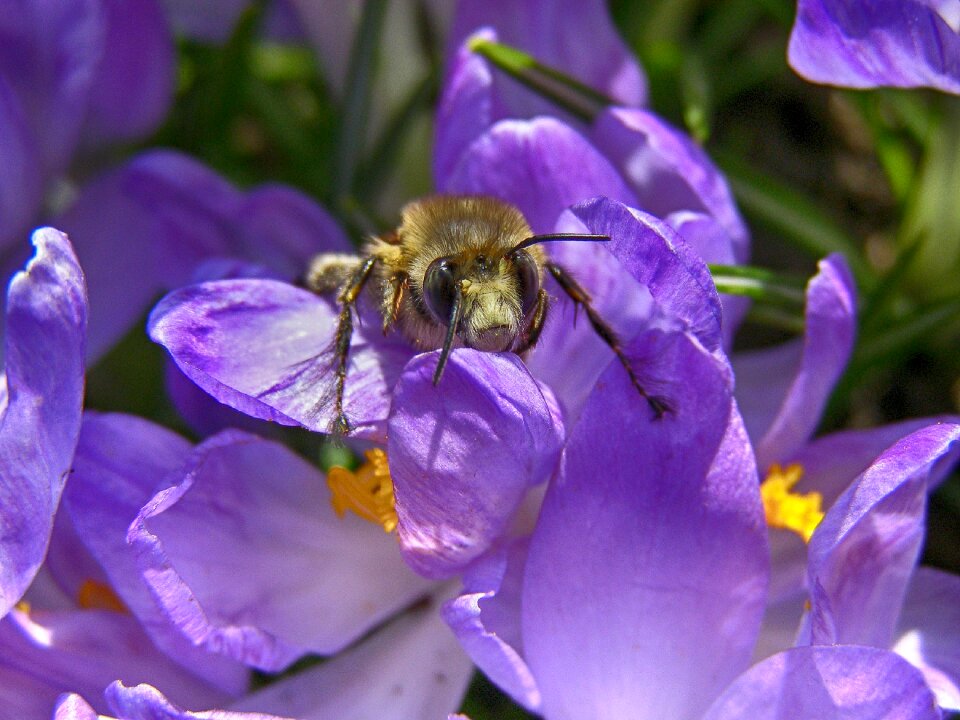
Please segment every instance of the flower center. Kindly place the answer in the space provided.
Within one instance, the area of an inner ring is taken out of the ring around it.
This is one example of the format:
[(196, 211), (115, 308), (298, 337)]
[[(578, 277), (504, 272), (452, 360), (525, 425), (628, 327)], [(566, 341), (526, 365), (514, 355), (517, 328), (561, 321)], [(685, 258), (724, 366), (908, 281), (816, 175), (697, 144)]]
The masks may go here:
[(803, 467), (798, 464), (792, 464), (783, 469), (779, 464), (774, 464), (770, 468), (765, 479), (761, 485), (761, 494), (768, 526), (792, 531), (801, 536), (808, 543), (814, 531), (824, 517), (821, 494), (816, 492), (802, 494), (790, 492), (803, 475)]
[(78, 591), (77, 598), (78, 605), (84, 609), (97, 609), (108, 610), (124, 614), (129, 612), (121, 600), (110, 586), (92, 579), (88, 579), (83, 582)]
[(372, 449), (365, 453), (366, 461), (354, 472), (339, 466), (331, 467), (327, 476), (327, 482), (332, 494), (331, 503), (338, 516), (342, 518), (348, 509), (366, 520), (382, 526), (385, 532), (391, 532), (397, 527), (398, 517), (396, 512), (392, 480), (390, 476), (386, 452), (379, 449)]

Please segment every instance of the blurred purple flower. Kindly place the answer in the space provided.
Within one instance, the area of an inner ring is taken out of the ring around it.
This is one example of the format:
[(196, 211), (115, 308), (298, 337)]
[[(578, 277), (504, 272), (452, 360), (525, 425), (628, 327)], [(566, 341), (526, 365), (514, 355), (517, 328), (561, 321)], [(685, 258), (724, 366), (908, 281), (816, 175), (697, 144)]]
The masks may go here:
[(34, 232), (35, 257), (10, 282), (6, 306), (7, 333), (4, 339), (5, 374), (0, 387), (0, 515), (0, 617), (6, 614), (25, 592), (44, 559), (58, 502), (69, 471), (80, 425), (84, 380), (84, 352), (87, 306), (84, 278), (66, 236), (50, 227)]
[(853, 0), (799, 0), (796, 20), (790, 39), (788, 55), (791, 66), (802, 76), (813, 82), (846, 87), (865, 88), (880, 86), (913, 87), (931, 87), (955, 94), (960, 93), (960, 7), (955, 0), (875, 0), (868, 2)]

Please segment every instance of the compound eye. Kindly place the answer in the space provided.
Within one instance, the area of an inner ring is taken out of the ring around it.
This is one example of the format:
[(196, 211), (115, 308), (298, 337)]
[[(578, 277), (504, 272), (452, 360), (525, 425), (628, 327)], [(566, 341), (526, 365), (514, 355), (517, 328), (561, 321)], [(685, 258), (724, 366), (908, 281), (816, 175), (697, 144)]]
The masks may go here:
[(449, 258), (438, 258), (429, 265), (426, 271), (423, 284), (425, 305), (438, 323), (448, 325), (450, 321), (455, 292), (455, 286), (454, 265)]
[(539, 268), (531, 255), (524, 250), (517, 250), (510, 254), (510, 258), (516, 269), (523, 316), (528, 316), (536, 306), (540, 287), (539, 274)]

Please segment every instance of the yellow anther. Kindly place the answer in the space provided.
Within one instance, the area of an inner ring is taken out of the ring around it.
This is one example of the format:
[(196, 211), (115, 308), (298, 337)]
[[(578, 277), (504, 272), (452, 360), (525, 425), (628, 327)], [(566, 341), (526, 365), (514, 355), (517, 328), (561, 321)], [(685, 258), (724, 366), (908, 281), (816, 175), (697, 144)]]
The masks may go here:
[(26, 615), (29, 615), (31, 611), (31, 604), (25, 600), (21, 600), (14, 605), (16, 610)]
[(797, 494), (790, 491), (803, 476), (803, 467), (797, 463), (784, 468), (777, 464), (770, 467), (766, 478), (761, 485), (761, 494), (768, 526), (792, 531), (801, 536), (808, 543), (814, 531), (824, 517), (821, 494), (816, 492)]
[(129, 611), (111, 587), (101, 582), (91, 579), (86, 579), (78, 590), (77, 602), (82, 609), (97, 609), (108, 610), (120, 613), (128, 613)]
[(367, 521), (381, 525), (386, 532), (391, 532), (396, 528), (398, 521), (395, 504), (392, 480), (390, 476), (386, 453), (378, 448), (365, 452), (366, 461), (354, 472), (342, 467), (337, 466), (330, 468), (327, 477), (327, 482), (332, 494), (331, 503), (338, 516), (342, 517), (348, 509)]

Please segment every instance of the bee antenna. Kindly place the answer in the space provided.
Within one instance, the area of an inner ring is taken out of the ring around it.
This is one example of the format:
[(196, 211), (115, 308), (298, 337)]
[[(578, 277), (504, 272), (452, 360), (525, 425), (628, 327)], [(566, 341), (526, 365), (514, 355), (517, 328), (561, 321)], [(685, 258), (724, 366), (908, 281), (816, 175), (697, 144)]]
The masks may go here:
[(456, 335), (456, 331), (461, 319), (463, 308), (463, 294), (461, 286), (455, 283), (453, 301), (451, 306), (450, 319), (438, 363), (433, 376), (433, 385), (437, 386), (440, 381)]
[(535, 235), (525, 239), (511, 249), (515, 251), (537, 244), (544, 242), (563, 241), (607, 242), (611, 240), (610, 236), (601, 234), (565, 233), (552, 233)]

